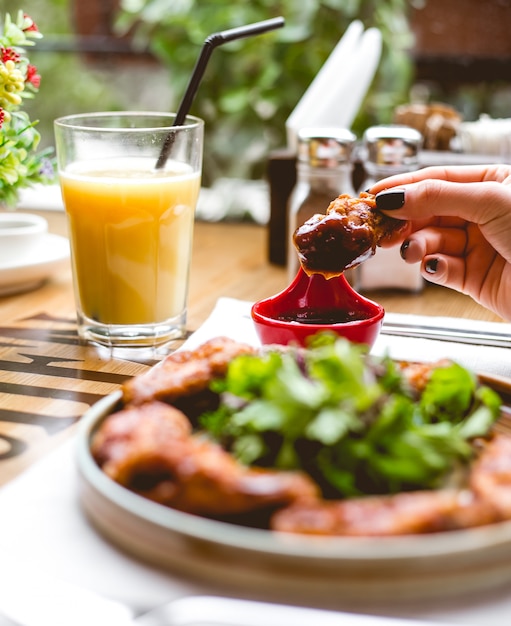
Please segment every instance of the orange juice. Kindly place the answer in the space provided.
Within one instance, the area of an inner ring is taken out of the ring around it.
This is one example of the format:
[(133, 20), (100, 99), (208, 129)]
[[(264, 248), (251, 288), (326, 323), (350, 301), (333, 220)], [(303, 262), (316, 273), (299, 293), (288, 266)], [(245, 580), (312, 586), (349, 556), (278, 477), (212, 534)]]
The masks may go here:
[(200, 187), (200, 174), (192, 171), (189, 165), (169, 161), (163, 170), (154, 170), (154, 159), (133, 158), (117, 159), (75, 163), (60, 173), (62, 193), (68, 219), (76, 295), (81, 313), (91, 320), (112, 325), (157, 324), (178, 316), (186, 307), (187, 289), (195, 209)]

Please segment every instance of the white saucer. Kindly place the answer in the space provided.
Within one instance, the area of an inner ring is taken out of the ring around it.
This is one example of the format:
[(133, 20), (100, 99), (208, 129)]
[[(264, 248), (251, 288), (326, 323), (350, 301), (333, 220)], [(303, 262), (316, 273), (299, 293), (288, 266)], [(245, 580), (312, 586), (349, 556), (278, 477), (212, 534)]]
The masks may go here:
[(68, 238), (53, 234), (46, 234), (37, 245), (30, 252), (21, 259), (0, 263), (0, 296), (10, 295), (31, 290), (41, 285), (53, 273), (69, 264), (70, 251)]

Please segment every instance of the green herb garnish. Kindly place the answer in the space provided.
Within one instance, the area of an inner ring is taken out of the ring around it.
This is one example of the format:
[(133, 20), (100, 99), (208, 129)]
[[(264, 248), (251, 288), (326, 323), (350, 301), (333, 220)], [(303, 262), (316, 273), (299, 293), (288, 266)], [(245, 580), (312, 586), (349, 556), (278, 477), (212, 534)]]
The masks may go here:
[(396, 364), (387, 357), (376, 358), (368, 355), (365, 348), (328, 335), (318, 335), (307, 350), (272, 351), (262, 355), (242, 355), (233, 360), (224, 379), (215, 381), (211, 387), (221, 396), (218, 410), (201, 416), (201, 425), (243, 463), (307, 471), (321, 486), (326, 497), (342, 497), (437, 487), (459, 466), (470, 461), (473, 454), (471, 439), (486, 435), (500, 413), (500, 397), (488, 387), (481, 386), (472, 373), (455, 363), (436, 368), (419, 398)]

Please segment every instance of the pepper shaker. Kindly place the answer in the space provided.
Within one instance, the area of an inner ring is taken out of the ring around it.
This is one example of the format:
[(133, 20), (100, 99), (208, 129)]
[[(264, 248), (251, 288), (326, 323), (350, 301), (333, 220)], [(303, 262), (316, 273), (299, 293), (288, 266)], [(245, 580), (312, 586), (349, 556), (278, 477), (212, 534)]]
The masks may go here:
[[(392, 175), (419, 169), (419, 152), (422, 145), (422, 136), (420, 132), (410, 127), (401, 125), (378, 125), (369, 128), (364, 132), (362, 154), (366, 178), (361, 188), (368, 189), (377, 181)], [(358, 290), (385, 289), (394, 288), (414, 292), (420, 292), (424, 286), (424, 280), (420, 273), (420, 268), (418, 264), (409, 265), (401, 258), (398, 246), (390, 248), (377, 248), (376, 254), (356, 268), (354, 282)]]

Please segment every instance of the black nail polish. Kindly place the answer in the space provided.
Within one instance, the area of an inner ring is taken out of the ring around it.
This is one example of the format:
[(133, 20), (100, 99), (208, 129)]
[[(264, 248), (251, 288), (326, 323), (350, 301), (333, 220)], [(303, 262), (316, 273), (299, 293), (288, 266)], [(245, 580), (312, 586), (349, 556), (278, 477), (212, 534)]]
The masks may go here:
[(425, 271), (430, 274), (432, 274), (436, 273), (438, 268), (439, 260), (435, 258), (428, 260), (425, 264)]
[(406, 253), (410, 245), (410, 241), (409, 240), (405, 240), (402, 244), (400, 248), (400, 255), (403, 260), (407, 259), (406, 258)]
[(404, 190), (393, 189), (389, 189), (381, 192), (375, 196), (377, 210), (395, 210), (400, 208), (404, 205), (405, 201), (405, 194)]

